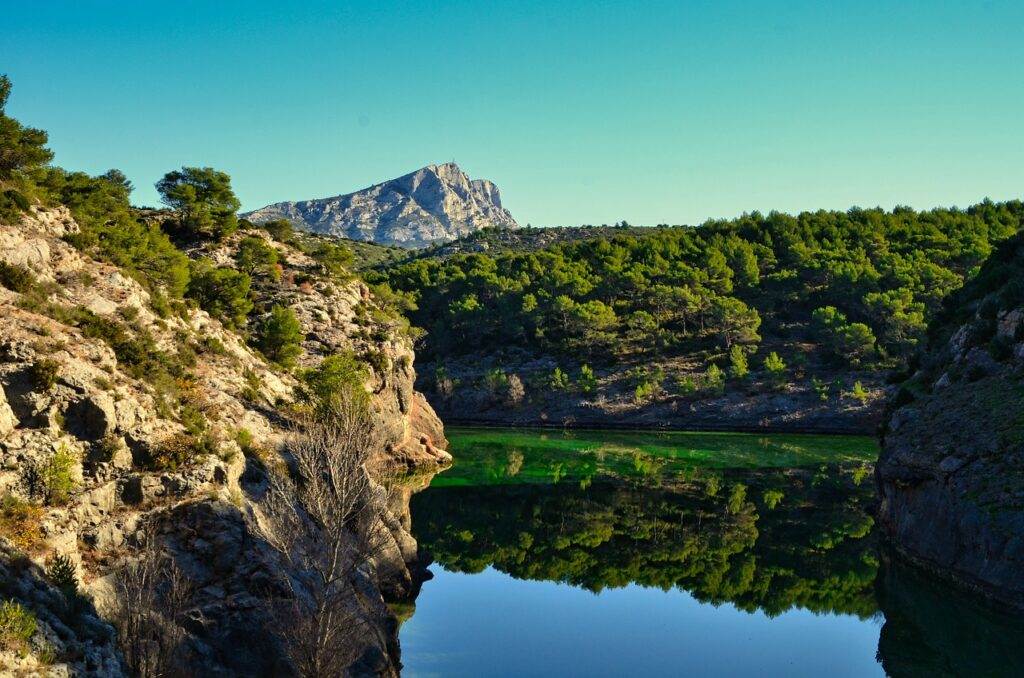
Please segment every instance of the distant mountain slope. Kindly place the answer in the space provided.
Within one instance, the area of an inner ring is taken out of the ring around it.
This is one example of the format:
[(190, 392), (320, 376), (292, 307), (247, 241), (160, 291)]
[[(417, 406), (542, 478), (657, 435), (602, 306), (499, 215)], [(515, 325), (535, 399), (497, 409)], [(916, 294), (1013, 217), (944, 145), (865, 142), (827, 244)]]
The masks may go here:
[(506, 208), (502, 208), (499, 189), (491, 181), (469, 178), (454, 162), (438, 165), (431, 165), (401, 177), (353, 193), (329, 198), (278, 203), (247, 213), (244, 217), (257, 224), (280, 218), (289, 219), (300, 229), (389, 245), (417, 248), (440, 242), (446, 242), (487, 227), (517, 228), (518, 224)]

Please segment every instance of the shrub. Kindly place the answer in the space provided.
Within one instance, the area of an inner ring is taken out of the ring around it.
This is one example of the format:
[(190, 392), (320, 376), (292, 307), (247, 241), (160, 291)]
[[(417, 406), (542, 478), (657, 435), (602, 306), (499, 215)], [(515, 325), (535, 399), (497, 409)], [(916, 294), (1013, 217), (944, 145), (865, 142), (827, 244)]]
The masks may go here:
[(9, 493), (0, 498), (0, 531), (19, 551), (30, 552), (37, 548), (42, 538), (40, 522), (42, 517), (42, 510), (38, 507)]
[(329, 242), (325, 242), (319, 246), (313, 254), (313, 258), (321, 265), (328, 274), (334, 277), (342, 279), (347, 276), (349, 267), (353, 260), (353, 252), (347, 247), (341, 244)]
[(812, 388), (818, 396), (820, 401), (824, 402), (828, 401), (830, 393), (830, 388), (829, 384), (815, 377), (812, 377), (811, 382)]
[(375, 372), (383, 378), (388, 372), (390, 368), (390, 361), (386, 354), (382, 351), (371, 349), (362, 354), (363, 360), (370, 365)]
[(35, 615), (29, 610), (14, 600), (7, 600), (0, 604), (0, 648), (6, 651), (21, 653), (27, 652), (29, 639), (36, 633), (37, 621)]
[(267, 243), (263, 238), (250, 236), (242, 239), (239, 244), (238, 251), (235, 258), (239, 270), (250, 276), (268, 276), (276, 279), (280, 279), (280, 270), (277, 266), (279, 257), (277, 251)]
[(78, 460), (74, 452), (66, 445), (62, 444), (58, 449), (42, 467), (41, 472), (44, 500), (45, 504), (56, 506), (66, 504), (77, 485), (72, 475), (74, 467)]
[(34, 289), (36, 285), (36, 279), (32, 272), (25, 267), (18, 265), (0, 261), (0, 284), (10, 290), (19, 293), (25, 293)]
[(30, 373), (33, 381), (37, 388), (48, 393), (56, 384), (59, 377), (60, 369), (60, 365), (57, 361), (47, 358), (43, 358), (36, 361), (30, 368)]
[(230, 328), (237, 328), (244, 325), (248, 314), (252, 311), (253, 305), (250, 295), (251, 279), (248, 274), (226, 267), (215, 267), (207, 261), (201, 260), (193, 264), (191, 278), (186, 295), (197, 302), (201, 308)]
[(870, 396), (869, 392), (863, 387), (862, 383), (858, 380), (854, 384), (850, 394), (851, 397), (861, 403), (862, 405), (866, 403)]
[(640, 403), (644, 402), (655, 396), (661, 392), (664, 373), (661, 368), (656, 368), (651, 370), (642, 367), (631, 370), (630, 375), (635, 384), (634, 393), (634, 398), (635, 402)]
[(197, 455), (196, 441), (192, 436), (186, 433), (177, 433), (167, 437), (157, 446), (149, 451), (147, 457), (144, 461), (144, 465), (151, 470), (160, 471), (173, 471), (185, 466), (194, 460)]
[(736, 379), (743, 379), (748, 375), (749, 371), (748, 361), (746, 351), (738, 344), (734, 344), (730, 350), (730, 361), (729, 372), (732, 377)]
[(46, 577), (69, 599), (73, 598), (78, 592), (78, 580), (75, 565), (68, 556), (61, 554), (55, 554), (46, 560)]
[(704, 376), (704, 387), (709, 392), (718, 395), (724, 394), (725, 384), (725, 377), (723, 371), (716, 365), (712, 363), (707, 369)]
[(302, 377), (305, 386), (304, 395), (307, 400), (312, 403), (317, 411), (326, 414), (333, 412), (342, 404), (342, 398), (354, 398), (364, 405), (368, 403), (369, 395), (364, 386), (367, 375), (366, 365), (349, 352), (332, 354), (326, 358), (315, 368), (305, 371)]
[(301, 343), (304, 338), (301, 326), (295, 314), (291, 309), (275, 304), (268, 315), (260, 324), (257, 331), (255, 341), (256, 347), (271, 360), (286, 368), (291, 367), (296, 359), (301, 353)]
[(779, 355), (773, 351), (764, 359), (764, 369), (767, 374), (769, 380), (774, 386), (779, 387), (785, 383), (786, 375), (786, 367), (785, 363)]
[(504, 394), (508, 383), (508, 376), (499, 368), (492, 368), (485, 373), (483, 380), (484, 387), (492, 398), (496, 398)]
[(259, 226), (269, 233), (274, 240), (284, 243), (288, 243), (293, 238), (293, 227), (291, 222), (286, 219), (279, 219), (266, 222)]
[(770, 489), (764, 491), (762, 499), (765, 506), (770, 510), (775, 509), (784, 497), (784, 493), (778, 490)]
[(577, 383), (582, 393), (588, 395), (594, 392), (597, 386), (597, 380), (593, 370), (590, 366), (583, 364), (580, 368), (579, 374), (577, 379)]
[(235, 440), (242, 452), (248, 454), (256, 449), (255, 440), (254, 436), (250, 430), (244, 427), (241, 427), (235, 431)]
[(231, 355), (223, 342), (218, 337), (211, 335), (205, 335), (200, 341), (200, 347), (203, 352), (213, 355), (224, 357)]
[(507, 380), (507, 386), (505, 398), (507, 403), (514, 406), (521, 403), (525, 396), (525, 387), (520, 377), (515, 374), (509, 374)]
[(40, 464), (36, 462), (27, 463), (21, 468), (20, 475), (21, 482), (25, 487), (30, 500), (43, 497), (44, 487)]
[(93, 446), (93, 453), (90, 457), (94, 460), (105, 462), (111, 461), (118, 451), (120, 451), (123, 445), (122, 439), (115, 434), (109, 434), (105, 436)]
[(656, 384), (653, 382), (644, 382), (636, 386), (634, 390), (634, 401), (639, 404), (645, 403), (655, 395), (656, 389)]
[(552, 390), (567, 390), (570, 384), (568, 375), (556, 366), (552, 372), (548, 380), (549, 386)]
[(691, 374), (685, 374), (676, 377), (676, 388), (678, 393), (682, 395), (694, 395), (699, 389), (697, 381)]
[(455, 386), (455, 382), (448, 374), (445, 366), (436, 366), (434, 374), (434, 391), (446, 399), (451, 398), (454, 394)]
[(261, 390), (263, 385), (262, 380), (257, 372), (249, 368), (243, 369), (243, 377), (245, 381), (245, 385), (241, 393), (242, 398), (254, 403), (259, 402), (262, 398)]

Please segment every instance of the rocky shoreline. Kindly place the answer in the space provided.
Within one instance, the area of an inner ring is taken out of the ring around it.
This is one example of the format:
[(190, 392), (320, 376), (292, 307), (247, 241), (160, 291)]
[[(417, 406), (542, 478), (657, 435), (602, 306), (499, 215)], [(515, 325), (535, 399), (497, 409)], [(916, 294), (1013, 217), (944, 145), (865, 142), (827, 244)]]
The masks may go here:
[(903, 387), (890, 406), (883, 429), (881, 457), (875, 469), (880, 498), (877, 521), (900, 554), (930, 570), (1008, 606), (1024, 610), (1024, 356), (1024, 310), (1019, 293), (1020, 276), (1024, 274), (1024, 236), (1017, 235), (993, 255), (976, 278), (950, 300), (948, 315), (930, 329), (931, 347), (922, 356), (920, 369)]
[(882, 418), (884, 392), (880, 390), (866, 403), (823, 403), (812, 394), (796, 392), (747, 396), (736, 394), (700, 401), (672, 398), (641, 406), (614, 404), (601, 405), (571, 396), (550, 400), (541, 405), (525, 404), (515, 407), (493, 404), (483, 392), (445, 400), (433, 392), (427, 396), (436, 412), (448, 425), (654, 430), (731, 431), (757, 433), (791, 433), (851, 435), (875, 435)]

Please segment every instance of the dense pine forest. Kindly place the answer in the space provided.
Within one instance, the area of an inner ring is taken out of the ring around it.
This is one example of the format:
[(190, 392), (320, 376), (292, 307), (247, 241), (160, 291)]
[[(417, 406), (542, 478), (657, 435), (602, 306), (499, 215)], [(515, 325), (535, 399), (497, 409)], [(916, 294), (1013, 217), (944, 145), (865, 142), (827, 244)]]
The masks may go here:
[[(412, 323), (427, 330), (421, 344), (421, 357), (441, 363), (451, 356), (501, 353), (513, 346), (531, 356), (548, 355), (576, 370), (584, 391), (593, 368), (633, 365), (644, 375), (634, 380), (641, 392), (669, 387), (667, 376), (648, 366), (683, 355), (703, 364), (704, 375), (682, 377), (681, 390), (719, 389), (727, 378), (743, 380), (756, 371), (777, 383), (793, 379), (811, 361), (834, 371), (864, 370), (880, 374), (905, 368), (946, 296), (973, 276), (996, 244), (1020, 230), (1024, 218), (1024, 203), (985, 201), (964, 209), (946, 208), (918, 211), (906, 207), (807, 212), (798, 215), (750, 213), (732, 220), (713, 220), (696, 227), (602, 229), (594, 238), (561, 241), (534, 251), (501, 251), (421, 257), (368, 272), (369, 279), (397, 292)], [(812, 375), (815, 388), (828, 389)]]

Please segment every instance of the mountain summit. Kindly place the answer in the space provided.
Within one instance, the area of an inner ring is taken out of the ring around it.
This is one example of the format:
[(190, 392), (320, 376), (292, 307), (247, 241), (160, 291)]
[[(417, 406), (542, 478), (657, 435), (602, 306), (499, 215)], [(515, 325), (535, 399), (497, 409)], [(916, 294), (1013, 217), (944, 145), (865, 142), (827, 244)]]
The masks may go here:
[(413, 248), (423, 247), (438, 242), (445, 242), (487, 227), (517, 228), (518, 224), (506, 208), (502, 208), (498, 186), (487, 180), (469, 178), (454, 162), (437, 165), (431, 165), (403, 176), (356, 192), (329, 198), (276, 203), (248, 213), (244, 217), (257, 224), (280, 218), (288, 219), (298, 228), (314, 232), (343, 236), (352, 239)]

